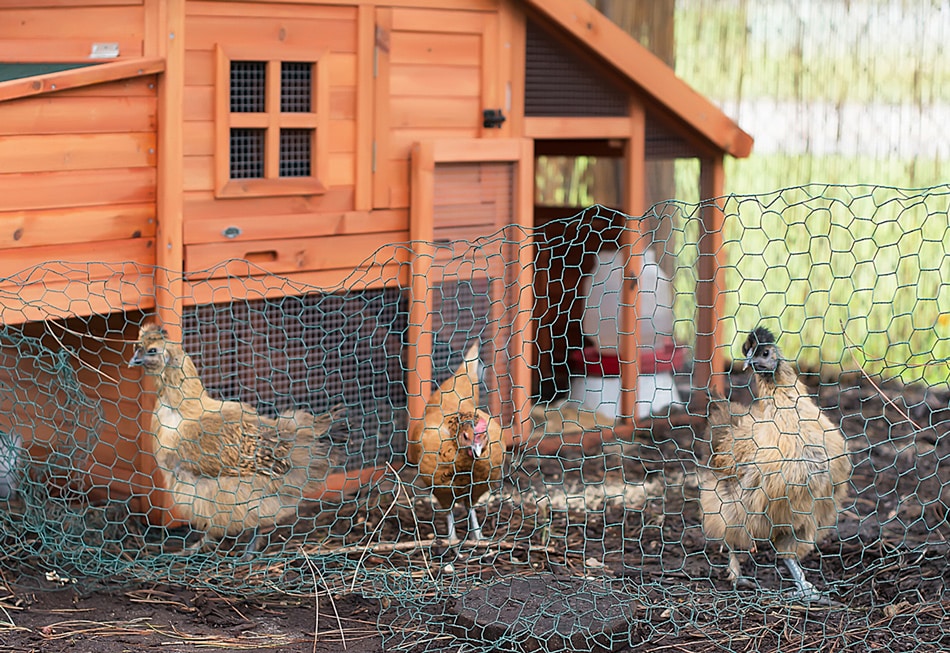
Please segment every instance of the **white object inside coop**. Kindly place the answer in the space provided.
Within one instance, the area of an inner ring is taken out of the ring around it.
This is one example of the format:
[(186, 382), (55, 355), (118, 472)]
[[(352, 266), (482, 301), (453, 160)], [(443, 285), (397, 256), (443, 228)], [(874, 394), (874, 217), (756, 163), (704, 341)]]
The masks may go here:
[[(568, 401), (578, 403), (584, 408), (596, 411), (611, 419), (621, 416), (619, 403), (621, 388), (618, 341), (618, 313), (624, 274), (625, 254), (618, 250), (602, 249), (598, 254), (592, 274), (582, 278), (580, 294), (586, 305), (581, 328), (588, 344), (583, 351), (571, 352), (571, 383)], [(655, 253), (648, 249), (644, 254), (639, 286), (639, 304), (636, 325), (638, 338), (639, 372), (636, 396), (636, 418), (668, 414), (671, 406), (684, 404), (674, 382), (673, 373), (685, 352), (673, 341), (673, 289), (671, 280), (665, 276), (657, 262)]]

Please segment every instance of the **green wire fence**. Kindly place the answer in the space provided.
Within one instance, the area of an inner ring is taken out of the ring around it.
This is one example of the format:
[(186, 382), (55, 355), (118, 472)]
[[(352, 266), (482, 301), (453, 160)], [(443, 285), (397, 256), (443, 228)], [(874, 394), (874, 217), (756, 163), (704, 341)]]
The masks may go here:
[[(520, 432), (474, 509), (486, 539), (471, 540), (461, 501), (454, 510), (462, 541), (447, 541), (445, 519), (406, 453), (411, 436), (407, 385), (410, 312), (408, 289), (373, 284), (373, 270), (412, 257), (411, 243), (384, 251), (338, 288), (316, 289), (270, 277), (267, 286), (280, 292), (201, 306), (185, 296), (180, 338), (167, 340), (190, 357), (210, 400), (240, 402), (258, 430), (272, 429), (275, 457), (290, 436), (275, 426), (280, 415), (337, 411), (313, 455), (324, 456), (335, 488), (302, 500), (281, 492), (287, 510), (275, 528), (241, 525), (199, 547), (200, 525), (163, 518), (177, 509), (155, 468), (153, 384), (132, 362), (140, 329), (151, 317), (136, 310), (3, 325), (0, 329), (0, 572), (7, 583), (32, 591), (70, 586), (85, 591), (167, 584), (210, 589), (225, 595), (361, 596), (379, 601), (378, 630), (388, 650), (571, 651), (639, 649), (809, 650), (947, 647), (948, 641), (950, 464), (950, 256), (950, 185), (922, 189), (812, 185), (762, 195), (722, 197), (725, 314), (719, 316), (720, 344), (733, 366), (716, 377), (736, 408), (754, 403), (740, 346), (755, 326), (770, 328), (814, 401), (845, 437), (853, 469), (835, 526), (800, 563), (828, 604), (803, 603), (768, 545), (744, 559), (738, 588), (727, 579), (727, 556), (703, 534), (699, 479), (710, 454), (706, 403), (711, 389), (691, 382), (700, 206), (672, 201), (652, 207), (651, 223), (666, 222), (670, 236), (661, 242), (646, 234), (637, 319), (640, 371), (635, 429), (621, 412), (615, 345), (626, 321), (618, 316), (628, 229), (639, 220), (599, 206), (523, 233), (511, 230), (469, 244), (459, 259), (428, 261), (443, 272), (431, 287), (431, 376), (424, 385), (426, 395), (457, 371), (470, 344), (479, 343), (478, 405), (499, 424)], [(544, 278), (521, 352), (508, 350), (512, 297), (505, 253), (529, 246)], [(51, 262), (0, 282), (0, 298), (15, 298), (23, 281), (51, 286), (85, 267)], [(527, 360), (531, 375), (528, 406), (512, 403), (510, 371)], [(192, 491), (204, 492), (238, 471), (198, 474)], [(158, 412), (163, 428), (185, 432), (182, 424)], [(244, 474), (281, 474), (251, 465)], [(249, 456), (260, 464), (261, 439)]]

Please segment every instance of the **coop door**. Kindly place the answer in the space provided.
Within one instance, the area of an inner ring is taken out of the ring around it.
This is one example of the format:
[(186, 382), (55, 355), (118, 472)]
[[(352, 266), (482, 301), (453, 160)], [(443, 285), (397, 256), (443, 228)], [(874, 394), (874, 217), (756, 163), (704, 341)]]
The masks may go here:
[(413, 143), (424, 140), (480, 137), (488, 130), (495, 136), (507, 133), (507, 124), (497, 121), (486, 127), (484, 110), (505, 110), (500, 58), (505, 51), (498, 46), (498, 15), (494, 12), (466, 11), (415, 8), (379, 8), (376, 13), (375, 48), (375, 130), (373, 154), (374, 208), (404, 208), (409, 206), (409, 180), (410, 150)]
[(413, 244), (407, 364), (407, 385), (410, 416), (420, 419), (433, 382), (442, 380), (460, 362), (462, 353), (475, 342), (481, 343), (481, 360), (485, 363), (487, 395), (480, 400), (509, 426), (508, 435), (516, 436), (527, 419), (531, 357), (524, 344), (532, 339), (528, 333), (532, 304), (533, 245), (529, 228), (532, 223), (533, 151), (530, 140), (487, 139), (425, 141), (414, 145), (411, 156), (412, 204), (410, 212), (410, 231)]

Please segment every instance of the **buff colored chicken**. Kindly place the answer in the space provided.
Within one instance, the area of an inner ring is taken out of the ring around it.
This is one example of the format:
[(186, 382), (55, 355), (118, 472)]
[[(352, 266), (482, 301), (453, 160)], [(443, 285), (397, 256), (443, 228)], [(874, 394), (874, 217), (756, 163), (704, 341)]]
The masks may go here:
[(746, 367), (752, 367), (754, 398), (750, 408), (720, 400), (711, 402), (707, 428), (712, 450), (709, 466), (700, 479), (704, 529), (709, 540), (724, 542), (729, 551), (729, 579), (738, 584), (740, 568), (737, 551), (754, 552), (759, 544), (770, 543), (789, 569), (797, 588), (796, 598), (809, 601), (826, 601), (806, 578), (798, 561), (814, 549), (819, 532), (834, 528), (852, 470), (843, 434), (811, 399), (792, 366), (784, 360), (773, 334), (760, 326), (749, 335), (742, 348)]
[(498, 420), (478, 408), (479, 359), (477, 343), (469, 349), (462, 363), (451, 378), (444, 381), (428, 402), (423, 421), (415, 423), (409, 432), (407, 458), (411, 464), (418, 466), (418, 479), (423, 486), (430, 488), (439, 505), (446, 514), (449, 541), (458, 541), (453, 512), (454, 505), (460, 501), (468, 511), (469, 526), (468, 533), (474, 539), (484, 539), (474, 506), (489, 489), (492, 482), (497, 482), (501, 477), (505, 451), (501, 427)]
[(200, 379), (195, 364), (178, 343), (168, 341), (165, 331), (156, 324), (145, 324), (129, 365), (140, 366), (155, 380), (157, 399), (152, 418), (151, 430), (155, 440), (155, 457), (165, 485), (182, 514), (204, 537), (188, 550), (200, 549), (210, 537), (218, 539), (252, 529), (255, 535), (248, 547), (248, 555), (258, 548), (261, 532), (293, 519), (306, 495), (317, 490), (325, 479), (330, 466), (330, 442), (326, 436), (334, 423), (342, 417), (342, 410), (336, 410), (316, 416), (302, 410), (286, 413), (274, 419), (261, 415), (251, 406), (237, 401), (221, 401), (210, 397)]

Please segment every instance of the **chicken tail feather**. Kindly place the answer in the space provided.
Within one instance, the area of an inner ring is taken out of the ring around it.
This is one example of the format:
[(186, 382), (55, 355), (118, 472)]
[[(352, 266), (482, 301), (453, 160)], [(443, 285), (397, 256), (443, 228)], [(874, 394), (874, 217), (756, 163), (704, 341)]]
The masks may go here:
[(441, 407), (444, 415), (459, 412), (474, 412), (478, 406), (479, 400), (478, 388), (481, 370), (481, 364), (479, 356), (479, 343), (474, 343), (466, 352), (462, 362), (453, 375), (444, 381), (432, 395), (428, 403), (429, 407)]

